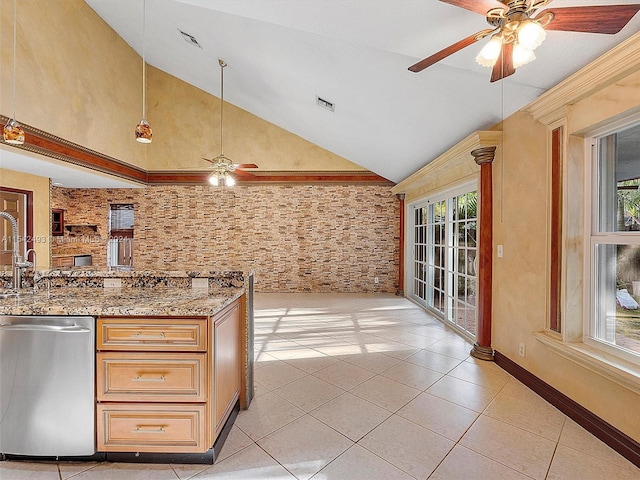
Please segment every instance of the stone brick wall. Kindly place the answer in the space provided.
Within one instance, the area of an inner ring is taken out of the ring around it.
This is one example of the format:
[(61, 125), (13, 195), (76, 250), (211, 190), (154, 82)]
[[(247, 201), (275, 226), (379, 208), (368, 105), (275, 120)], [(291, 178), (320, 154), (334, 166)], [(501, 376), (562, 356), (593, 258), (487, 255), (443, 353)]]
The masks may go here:
[(135, 208), (134, 265), (135, 270), (256, 270), (256, 292), (395, 292), (397, 287), (399, 226), (399, 203), (388, 186), (342, 185), (259, 185), (216, 189), (206, 186), (156, 186), (140, 189), (53, 189), (52, 208), (65, 208), (66, 223), (97, 225), (97, 232), (68, 232), (53, 244), (53, 253), (92, 253), (95, 267), (107, 269), (106, 254), (108, 236), (108, 211), (110, 203), (133, 203)]

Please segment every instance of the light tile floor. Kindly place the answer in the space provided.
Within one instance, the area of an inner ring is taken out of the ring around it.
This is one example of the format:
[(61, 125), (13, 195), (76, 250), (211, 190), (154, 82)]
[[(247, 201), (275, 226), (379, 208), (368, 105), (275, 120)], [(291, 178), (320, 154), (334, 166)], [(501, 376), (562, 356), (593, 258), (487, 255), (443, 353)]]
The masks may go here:
[(187, 480), (229, 480), (288, 479), (311, 480), (514, 479), (640, 479), (640, 470), (492, 363), (479, 361), (469, 356), (471, 345), (410, 301), (390, 295), (312, 294), (257, 294), (255, 301), (255, 398), (249, 410), (240, 413), (215, 466), (199, 465), (97, 464), (0, 462), (1, 480)]

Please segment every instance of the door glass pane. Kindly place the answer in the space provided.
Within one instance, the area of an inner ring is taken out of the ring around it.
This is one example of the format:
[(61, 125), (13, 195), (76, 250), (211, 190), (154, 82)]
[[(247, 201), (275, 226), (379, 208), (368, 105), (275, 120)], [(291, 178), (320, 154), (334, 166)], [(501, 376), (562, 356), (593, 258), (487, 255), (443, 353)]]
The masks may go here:
[(423, 228), (425, 233), (416, 234), (414, 240), (414, 287), (413, 298), (443, 315), (444, 319), (475, 336), (476, 320), (475, 278), (477, 267), (476, 257), (477, 249), (476, 235), (477, 223), (477, 192), (473, 191), (433, 202), (424, 207), (417, 208), (414, 216), (415, 222), (414, 229)]

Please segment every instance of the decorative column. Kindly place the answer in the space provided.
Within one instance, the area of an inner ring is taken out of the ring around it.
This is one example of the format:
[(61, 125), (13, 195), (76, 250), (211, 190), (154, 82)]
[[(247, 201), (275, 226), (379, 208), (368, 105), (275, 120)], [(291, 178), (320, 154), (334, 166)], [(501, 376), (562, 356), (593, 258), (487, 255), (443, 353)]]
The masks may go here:
[(474, 149), (471, 153), (475, 161), (480, 167), (480, 205), (478, 266), (477, 279), (477, 298), (478, 320), (476, 341), (470, 353), (473, 357), (483, 360), (493, 361), (493, 350), (491, 344), (492, 314), (492, 252), (493, 248), (492, 229), (493, 208), (492, 193), (492, 167), (496, 146)]
[(405, 193), (396, 194), (396, 195), (400, 202), (399, 237), (399, 267), (398, 288), (395, 295), (404, 296), (404, 262), (405, 240)]

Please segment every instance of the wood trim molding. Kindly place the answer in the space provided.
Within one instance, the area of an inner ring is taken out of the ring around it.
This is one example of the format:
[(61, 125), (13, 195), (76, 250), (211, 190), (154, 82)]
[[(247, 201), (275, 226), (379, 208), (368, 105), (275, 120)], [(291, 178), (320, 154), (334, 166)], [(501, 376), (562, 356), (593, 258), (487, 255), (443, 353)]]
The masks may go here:
[[(46, 156), (64, 162), (128, 180), (147, 185), (207, 184), (208, 170), (196, 171), (146, 170), (126, 163), (25, 124), (21, 123), (25, 133), (25, 143), (19, 146), (11, 145), (12, 147)], [(372, 172), (364, 170), (359, 171), (238, 171), (234, 173), (238, 185), (269, 184), (334, 184), (395, 185), (391, 181)], [(4, 125), (10, 118), (0, 114), (0, 122)]]
[[(69, 141), (48, 133), (26, 124), (20, 123), (25, 132), (25, 143), (21, 145), (11, 145), (12, 147), (39, 154), (78, 166), (134, 181), (140, 183), (147, 183), (147, 172), (144, 170)], [(0, 115), (0, 122), (4, 125), (9, 119), (5, 115)]]
[(396, 194), (400, 204), (399, 207), (399, 259), (398, 266), (399, 264), (398, 277), (398, 288), (395, 295), (404, 296), (404, 279), (405, 271), (404, 273), (405, 259), (405, 214), (406, 210), (405, 205), (405, 194)]
[[(372, 172), (366, 171), (357, 172), (329, 171), (322, 172), (314, 171), (253, 171), (238, 171), (234, 172), (237, 185), (274, 184), (347, 184), (394, 185), (391, 181)], [(148, 171), (148, 184), (206, 184), (209, 171)]]
[(537, 120), (544, 124), (549, 125), (561, 118), (566, 117), (568, 113), (567, 105), (572, 105), (591, 94), (640, 69), (640, 32), (638, 32), (602, 56), (586, 66), (542, 95), (525, 109)]
[(640, 468), (640, 443), (619, 430), (539, 378), (498, 351), (494, 351), (494, 362), (555, 407), (595, 436)]
[(473, 357), (483, 360), (493, 361), (492, 336), (492, 292), (493, 236), (493, 205), (492, 164), (497, 146), (491, 146), (472, 150), (471, 154), (475, 161), (480, 167), (480, 205), (478, 222), (479, 226), (479, 242), (477, 254), (478, 263), (477, 278), (477, 330), (476, 341), (470, 353)]

